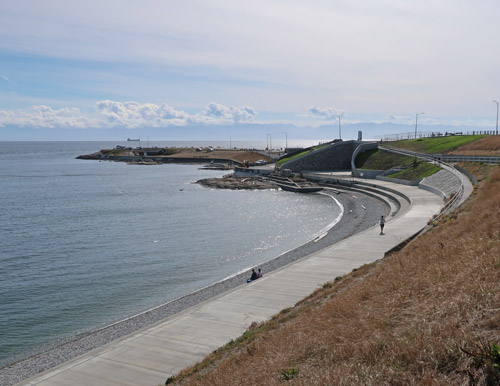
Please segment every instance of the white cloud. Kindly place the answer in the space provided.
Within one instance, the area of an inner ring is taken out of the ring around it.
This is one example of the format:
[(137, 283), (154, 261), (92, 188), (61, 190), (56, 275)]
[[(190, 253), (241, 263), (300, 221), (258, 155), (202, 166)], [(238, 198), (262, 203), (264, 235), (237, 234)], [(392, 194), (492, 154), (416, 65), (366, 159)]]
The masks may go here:
[(107, 126), (120, 126), (128, 128), (148, 127), (175, 126), (185, 126), (189, 121), (191, 115), (181, 110), (176, 110), (171, 106), (164, 104), (159, 105), (150, 103), (143, 104), (136, 102), (119, 102), (108, 100), (97, 102), (96, 106), (101, 119), (104, 118)]
[(314, 106), (309, 108), (309, 111), (313, 114), (317, 116), (321, 117), (327, 120), (332, 120), (338, 118), (338, 117), (343, 115), (343, 113), (333, 108), (319, 108), (318, 106)]
[(218, 123), (238, 123), (251, 122), (257, 114), (255, 110), (248, 106), (242, 107), (236, 107), (230, 106), (228, 107), (212, 102), (208, 104), (203, 113), (208, 121), (213, 120)]
[(78, 108), (68, 108), (54, 109), (48, 106), (42, 105), (37, 105), (26, 109), (17, 111), (7, 110), (0, 110), (0, 126), (11, 125), (21, 127), (32, 127), (53, 128), (58, 127), (81, 128), (85, 128), (92, 124), (91, 120), (82, 114)]
[(15, 111), (11, 110), (0, 110), (0, 126), (12, 125), (22, 127), (40, 127), (49, 128), (62, 127), (75, 128), (98, 127), (119, 127), (131, 129), (146, 127), (159, 127), (218, 124), (222, 125), (252, 122), (257, 113), (250, 107), (246, 106), (242, 107), (226, 106), (212, 102), (207, 105), (200, 113), (190, 114), (182, 110), (178, 110), (166, 104), (142, 103), (133, 101), (123, 102), (104, 100), (96, 103), (96, 112), (86, 115), (77, 108), (66, 107), (59, 109), (54, 109), (48, 106), (42, 105), (33, 106), (29, 108)]
[(412, 119), (410, 116), (394, 114), (388, 114), (386, 118), (386, 120), (387, 122), (396, 123), (408, 124)]
[(12, 83), (12, 82), (9, 78), (4, 75), (0, 75), (0, 79), (1, 78), (10, 83)]
[[(0, 110), (0, 127), (10, 126), (23, 127), (58, 128), (122, 128), (127, 129), (150, 128), (223, 125), (236, 125), (246, 123), (253, 123), (262, 125), (287, 124), (294, 126), (306, 126), (311, 127), (324, 125), (324, 121), (334, 121), (340, 113), (342, 120), (342, 124), (351, 124), (367, 122), (380, 123), (396, 123), (411, 126), (415, 124), (415, 116), (390, 114), (380, 120), (371, 118), (361, 120), (357, 119), (344, 119), (344, 113), (331, 107), (323, 108), (316, 106), (308, 108), (308, 115), (295, 114), (296, 119), (288, 120), (278, 120), (274, 119), (254, 120), (257, 115), (256, 110), (248, 106), (227, 106), (212, 102), (198, 112), (192, 113), (177, 109), (167, 104), (143, 103), (135, 101), (122, 102), (109, 100), (96, 102), (94, 111), (88, 112), (82, 112), (78, 107), (65, 107), (57, 109), (46, 105), (34, 105), (28, 108), (16, 110)], [(434, 117), (426, 114), (419, 116), (419, 125), (438, 125), (484, 127), (490, 127), (495, 124), (489, 120), (468, 118), (458, 119), (448, 119), (440, 117)]]
[(121, 126), (129, 128), (150, 127), (183, 126), (201, 124), (233, 124), (251, 122), (256, 114), (255, 110), (250, 107), (242, 107), (226, 106), (213, 102), (209, 103), (201, 113), (189, 114), (181, 110), (178, 110), (166, 104), (159, 105), (151, 103), (142, 104), (137, 102), (119, 102), (106, 100), (97, 103), (96, 105), (100, 114), (105, 117), (108, 125), (115, 126)]

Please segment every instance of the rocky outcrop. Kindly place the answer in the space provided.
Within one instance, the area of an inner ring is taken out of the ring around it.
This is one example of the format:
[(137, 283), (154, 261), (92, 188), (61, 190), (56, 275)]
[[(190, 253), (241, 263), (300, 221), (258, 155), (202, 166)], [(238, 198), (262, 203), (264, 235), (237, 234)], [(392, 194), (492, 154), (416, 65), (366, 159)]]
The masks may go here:
[(204, 179), (197, 181), (197, 183), (210, 188), (222, 189), (245, 190), (259, 190), (274, 189), (278, 189), (278, 185), (272, 181), (260, 178), (245, 178), (228, 176), (221, 178), (212, 178)]
[(86, 155), (80, 155), (75, 158), (77, 159), (96, 160), (102, 159), (104, 156), (104, 154), (100, 151), (94, 153)]

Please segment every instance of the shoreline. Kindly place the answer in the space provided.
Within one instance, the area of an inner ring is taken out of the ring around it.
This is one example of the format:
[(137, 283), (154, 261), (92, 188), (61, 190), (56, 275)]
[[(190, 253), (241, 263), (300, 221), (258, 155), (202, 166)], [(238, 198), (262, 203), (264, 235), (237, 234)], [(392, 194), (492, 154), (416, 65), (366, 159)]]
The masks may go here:
[[(45, 351), (3, 366), (0, 370), (1, 385), (12, 385), (70, 360), (122, 337), (152, 325), (160, 321), (245, 283), (249, 273), (244, 271), (229, 277), (169, 302), (94, 331), (76, 336), (64, 342)], [(356, 193), (355, 200), (348, 191), (344, 191), (336, 196), (344, 207), (344, 216), (319, 240), (309, 242), (282, 254), (259, 265), (265, 274), (298, 260), (372, 226), (376, 223), (380, 212), (387, 209), (385, 205), (377, 200), (364, 194)], [(371, 206), (369, 211), (364, 209)]]

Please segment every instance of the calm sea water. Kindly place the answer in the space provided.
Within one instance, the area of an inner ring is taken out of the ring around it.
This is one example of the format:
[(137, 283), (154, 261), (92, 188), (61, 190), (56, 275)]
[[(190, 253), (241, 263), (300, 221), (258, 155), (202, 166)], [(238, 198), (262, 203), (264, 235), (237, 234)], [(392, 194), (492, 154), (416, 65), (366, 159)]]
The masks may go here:
[[(19, 359), (68, 337), (98, 328), (174, 299), (270, 259), (313, 238), (336, 219), (340, 211), (334, 200), (326, 195), (302, 195), (280, 191), (245, 191), (211, 190), (192, 183), (199, 179), (220, 176), (227, 172), (198, 170), (199, 165), (164, 165), (146, 166), (107, 162), (75, 160), (76, 156), (115, 146), (118, 142), (0, 142), (0, 365)], [(177, 146), (204, 145), (199, 143), (176, 143)]]

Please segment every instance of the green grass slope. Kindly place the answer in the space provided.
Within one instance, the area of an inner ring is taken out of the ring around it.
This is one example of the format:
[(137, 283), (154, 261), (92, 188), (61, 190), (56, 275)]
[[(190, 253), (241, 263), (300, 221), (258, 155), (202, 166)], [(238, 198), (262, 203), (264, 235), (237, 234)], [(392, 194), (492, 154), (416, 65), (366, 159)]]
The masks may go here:
[(401, 179), (409, 181), (415, 181), (429, 176), (439, 171), (441, 168), (431, 163), (421, 162), (416, 162), (410, 167), (400, 172), (385, 176), (387, 177)]
[(435, 154), (439, 154), (454, 150), (464, 145), (475, 141), (486, 136), (482, 135), (471, 135), (469, 136), (452, 136), (428, 138), (413, 139), (398, 141), (393, 141), (386, 143), (389, 146), (408, 150), (422, 153)]
[(360, 169), (371, 170), (386, 170), (396, 166), (404, 166), (409, 164), (414, 161), (412, 157), (403, 156), (382, 151), (377, 149), (373, 149), (361, 153), (357, 156), (355, 160), (355, 164), (356, 168)]

